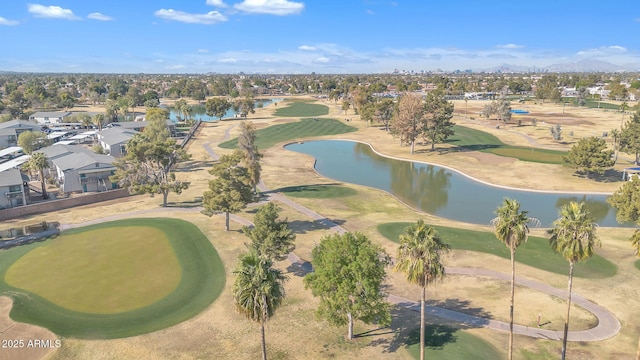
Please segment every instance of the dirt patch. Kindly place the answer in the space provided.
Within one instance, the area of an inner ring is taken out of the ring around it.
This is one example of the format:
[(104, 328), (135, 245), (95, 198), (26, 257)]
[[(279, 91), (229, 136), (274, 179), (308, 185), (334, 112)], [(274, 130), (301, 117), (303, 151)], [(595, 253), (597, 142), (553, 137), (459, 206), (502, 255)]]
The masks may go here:
[(62, 342), (55, 334), (44, 328), (28, 324), (16, 322), (9, 318), (9, 313), (13, 304), (13, 300), (8, 297), (4, 296), (0, 298), (0, 337), (2, 342), (0, 345), (0, 359), (13, 360), (31, 360), (42, 359), (48, 356), (61, 346)]
[(513, 158), (506, 157), (488, 153), (475, 152), (471, 152), (466, 155), (479, 161), (480, 163), (488, 165), (500, 165), (513, 163), (517, 161), (517, 159)]

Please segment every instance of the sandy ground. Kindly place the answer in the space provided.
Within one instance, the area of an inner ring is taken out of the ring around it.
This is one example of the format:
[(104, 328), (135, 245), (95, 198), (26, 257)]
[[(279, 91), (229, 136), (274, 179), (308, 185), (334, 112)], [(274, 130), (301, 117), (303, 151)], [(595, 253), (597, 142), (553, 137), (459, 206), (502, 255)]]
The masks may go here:
[(9, 318), (9, 314), (13, 302), (11, 298), (4, 296), (0, 296), (0, 359), (11, 360), (26, 360), (46, 358), (62, 345), (61, 341), (55, 334), (44, 328), (28, 324), (20, 323), (14, 321)]
[[(62, 346), (49, 359), (143, 359), (256, 358), (260, 354), (258, 326), (245, 320), (233, 310), (230, 287), (233, 277), (229, 275), (246, 240), (234, 223), (230, 232), (223, 231), (223, 217), (205, 217), (192, 207), (200, 199), (210, 177), (207, 171), (212, 163), (202, 145), (210, 142), (220, 155), (228, 151), (214, 147), (234, 121), (207, 124), (187, 148), (194, 158), (177, 175), (191, 182), (191, 187), (179, 196), (169, 195), (170, 208), (160, 209), (161, 197), (138, 196), (6, 222), (0, 225), (3, 229), (45, 220), (63, 223), (78, 223), (110, 216), (161, 216), (178, 217), (194, 223), (209, 237), (223, 260), (227, 274), (227, 285), (220, 298), (198, 316), (175, 326), (154, 333), (123, 339), (90, 341), (62, 338)], [(393, 334), (384, 330), (348, 343), (341, 340), (346, 329), (333, 327), (315, 319), (314, 312), (317, 302), (303, 286), (301, 277), (286, 263), (279, 263), (280, 267), (290, 272), (286, 286), (287, 299), (267, 327), (268, 350), (272, 358), (405, 359), (409, 356), (394, 336), (415, 325), (415, 314), (399, 311), (394, 312)], [(334, 137), (369, 141), (379, 151), (389, 155), (432, 162), (457, 168), (483, 180), (505, 185), (537, 189), (611, 191), (616, 190), (620, 183), (601, 183), (572, 176), (571, 171), (560, 166), (525, 163), (482, 153), (432, 153), (419, 146), (416, 154), (410, 155), (407, 147), (401, 147), (384, 131), (364, 124), (356, 119), (348, 124), (359, 127), (359, 132)], [(611, 310), (622, 323), (622, 332), (614, 338), (596, 343), (570, 343), (569, 357), (589, 359), (627, 359), (634, 353), (640, 328), (633, 320), (640, 311), (640, 305), (630, 299), (640, 298), (640, 290), (634, 286), (637, 272), (633, 265), (635, 258), (626, 239), (632, 234), (630, 229), (600, 229), (603, 247), (597, 252), (618, 265), (620, 271), (613, 278), (598, 280), (574, 279), (574, 291)], [(394, 221), (413, 221), (423, 217), (427, 223), (476, 229), (491, 229), (475, 225), (463, 224), (420, 213), (408, 208), (386, 193), (365, 187), (344, 184), (357, 190), (358, 195), (342, 199), (293, 199), (339, 223), (350, 231), (363, 231), (393, 255), (397, 245), (383, 238), (374, 228), (380, 223)], [(508, 285), (497, 281), (472, 279), (456, 276), (430, 290), (433, 301), (443, 301), (489, 313), (496, 318), (505, 318), (504, 302), (508, 300)], [(313, 159), (274, 146), (264, 153), (263, 179), (270, 188), (305, 184), (332, 183), (312, 170)], [(540, 310), (553, 327), (558, 326), (565, 301), (518, 289), (517, 315), (522, 324), (529, 324)], [(296, 254), (309, 260), (311, 250), (327, 232), (295, 211), (283, 206), (283, 216), (287, 216), (297, 233)], [(455, 251), (445, 258), (448, 266), (483, 267), (502, 272), (509, 272), (509, 260), (483, 254)], [(455, 121), (494, 133), (506, 142), (521, 145), (529, 142), (522, 128), (495, 129), (491, 121), (464, 119), (463, 113)], [(557, 357), (560, 343), (516, 337), (516, 348)], [(518, 275), (541, 281), (560, 288), (566, 288), (566, 276), (552, 274), (519, 264)], [(610, 127), (621, 114), (596, 112), (597, 119), (587, 119), (594, 124), (580, 124), (587, 133)], [(393, 289), (411, 299), (419, 299), (419, 291), (391, 272), (389, 282)], [(507, 334), (475, 328), (471, 331), (500, 349), (506, 349)], [(251, 119), (261, 125), (292, 120), (271, 117), (272, 108), (258, 109)], [(584, 328), (594, 320), (589, 315), (574, 308), (572, 320), (577, 328)], [(345, 118), (337, 105), (328, 102), (331, 111), (328, 117)], [(374, 326), (358, 324), (355, 332), (374, 330)], [(557, 113), (562, 110), (544, 106), (539, 112)], [(548, 147), (567, 148), (569, 144), (555, 144), (550, 141)], [(248, 209), (241, 215), (249, 219), (253, 217), (252, 210)], [(468, 112), (474, 105), (479, 110), (482, 104), (469, 101)], [(546, 146), (543, 135), (534, 139)], [(40, 355), (34, 352), (27, 355), (37, 359)], [(525, 358), (523, 353), (517, 352), (516, 359)], [(534, 235), (543, 236), (541, 230), (534, 230)]]

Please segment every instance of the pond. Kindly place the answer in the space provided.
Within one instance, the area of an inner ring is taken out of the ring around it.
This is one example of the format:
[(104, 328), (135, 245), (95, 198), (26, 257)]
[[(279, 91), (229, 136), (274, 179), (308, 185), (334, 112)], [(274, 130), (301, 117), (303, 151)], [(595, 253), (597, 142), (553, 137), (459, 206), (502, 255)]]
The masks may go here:
[(376, 154), (369, 145), (351, 141), (329, 140), (287, 144), (286, 149), (310, 155), (316, 159), (315, 169), (323, 176), (339, 181), (368, 186), (389, 192), (408, 205), (424, 212), (446, 218), (471, 223), (487, 225), (494, 216), (496, 208), (501, 205), (503, 198), (508, 197), (520, 201), (521, 209), (529, 212), (529, 216), (538, 218), (544, 227), (549, 227), (557, 217), (561, 206), (571, 201), (586, 201), (588, 209), (599, 225), (609, 227), (632, 226), (632, 224), (620, 225), (615, 221), (615, 211), (606, 201), (607, 195), (576, 193), (550, 193), (510, 189), (484, 184), (453, 170), (438, 166), (415, 162), (392, 159)]
[[(206, 110), (204, 104), (192, 105), (193, 111), (191, 115), (192, 119), (197, 120), (201, 120), (206, 122), (215, 121), (219, 121), (218, 117), (211, 117), (206, 114)], [(255, 103), (255, 108), (265, 107), (271, 104), (275, 103), (279, 103), (284, 100), (281, 98), (271, 98), (269, 99), (256, 99), (254, 105)], [(165, 108), (170, 111), (170, 120), (176, 122), (179, 114), (174, 107), (170, 106), (166, 106)], [(231, 107), (222, 118), (224, 119), (233, 118), (235, 117), (235, 113)]]

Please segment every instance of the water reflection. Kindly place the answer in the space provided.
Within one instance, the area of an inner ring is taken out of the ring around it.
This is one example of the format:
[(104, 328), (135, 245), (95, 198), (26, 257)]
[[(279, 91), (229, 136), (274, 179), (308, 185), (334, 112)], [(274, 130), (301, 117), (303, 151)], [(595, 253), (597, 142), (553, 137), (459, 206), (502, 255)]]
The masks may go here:
[(521, 203), (521, 209), (529, 211), (530, 216), (538, 218), (544, 227), (550, 227), (552, 222), (559, 216), (559, 208), (570, 201), (586, 201), (591, 214), (601, 226), (620, 226), (615, 219), (615, 211), (607, 204), (605, 195), (547, 193), (513, 190), (486, 185), (473, 180), (459, 173), (442, 167), (387, 158), (378, 155), (366, 144), (348, 141), (323, 140), (288, 145), (287, 149), (311, 155), (316, 159), (316, 170), (322, 175), (332, 179), (376, 188), (390, 192), (408, 205), (425, 212), (443, 217), (471, 223), (486, 224), (495, 216), (495, 209), (501, 204), (504, 197), (514, 198)]
[(596, 201), (592, 199), (588, 199), (586, 195), (574, 196), (561, 197), (557, 199), (556, 205), (556, 209), (559, 211), (561, 207), (571, 202), (586, 202), (586, 207), (590, 213), (591, 217), (595, 219), (596, 223), (601, 224), (607, 217), (611, 209), (613, 210), (606, 202)]

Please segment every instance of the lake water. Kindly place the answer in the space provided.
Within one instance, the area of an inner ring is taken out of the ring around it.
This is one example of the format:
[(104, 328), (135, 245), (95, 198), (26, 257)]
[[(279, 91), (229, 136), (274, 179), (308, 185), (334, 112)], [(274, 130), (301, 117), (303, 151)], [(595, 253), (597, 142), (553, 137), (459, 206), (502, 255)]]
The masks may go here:
[[(195, 120), (199, 119), (206, 122), (215, 121), (219, 121), (218, 117), (211, 117), (206, 114), (206, 110), (204, 104), (200, 104), (196, 105), (192, 105), (193, 111), (191, 118)], [(271, 99), (257, 99), (255, 102), (255, 107), (256, 109), (261, 106), (257, 104), (262, 104), (261, 107), (265, 107), (271, 104), (275, 103), (279, 103), (284, 100), (281, 98), (273, 98)], [(178, 117), (178, 113), (174, 107), (170, 106), (166, 106), (165, 108), (170, 111), (170, 120), (176, 122)], [(229, 109), (223, 117), (223, 119), (233, 118), (235, 117), (235, 113), (233, 109)]]
[(287, 145), (286, 149), (310, 155), (316, 159), (315, 169), (324, 176), (335, 180), (373, 187), (391, 193), (410, 206), (430, 214), (465, 222), (488, 225), (491, 219), (496, 216), (495, 211), (506, 196), (520, 201), (521, 209), (529, 212), (529, 216), (538, 218), (544, 227), (550, 227), (552, 222), (559, 217), (559, 207), (571, 201), (586, 201), (590, 212), (600, 226), (615, 227), (623, 226), (615, 221), (615, 211), (606, 201), (607, 196), (603, 195), (563, 193), (549, 193), (514, 190), (483, 184), (459, 173), (442, 167), (414, 162), (391, 159), (376, 154), (369, 145), (351, 141), (321, 140)]

